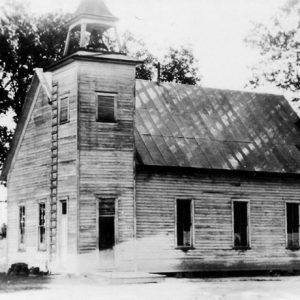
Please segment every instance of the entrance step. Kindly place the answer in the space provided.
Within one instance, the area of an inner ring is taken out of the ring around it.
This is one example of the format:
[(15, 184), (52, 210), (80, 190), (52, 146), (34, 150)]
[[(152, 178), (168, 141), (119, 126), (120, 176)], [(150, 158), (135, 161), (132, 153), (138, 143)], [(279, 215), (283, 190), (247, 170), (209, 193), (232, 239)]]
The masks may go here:
[(107, 282), (111, 284), (138, 284), (153, 283), (157, 283), (161, 282), (165, 279), (165, 275), (154, 274), (141, 272), (98, 272), (93, 274), (93, 278), (98, 277), (99, 279), (103, 279)]

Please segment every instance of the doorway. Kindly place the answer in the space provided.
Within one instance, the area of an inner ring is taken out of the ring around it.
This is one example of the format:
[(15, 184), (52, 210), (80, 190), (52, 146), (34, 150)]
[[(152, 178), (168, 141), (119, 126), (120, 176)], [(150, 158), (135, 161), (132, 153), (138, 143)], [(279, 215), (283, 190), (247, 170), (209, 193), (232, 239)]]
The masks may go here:
[(61, 263), (63, 263), (66, 258), (68, 250), (68, 203), (67, 199), (65, 199), (59, 201), (59, 250), (59, 255)]
[(99, 200), (98, 225), (98, 239), (99, 259), (101, 268), (113, 268), (115, 263), (115, 254), (116, 234), (116, 211), (115, 198), (102, 198)]

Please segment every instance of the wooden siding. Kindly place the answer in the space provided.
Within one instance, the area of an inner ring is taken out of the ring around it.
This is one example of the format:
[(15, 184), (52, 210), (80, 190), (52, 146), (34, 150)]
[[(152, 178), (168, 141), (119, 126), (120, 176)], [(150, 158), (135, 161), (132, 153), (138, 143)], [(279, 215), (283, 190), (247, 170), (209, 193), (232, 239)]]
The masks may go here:
[[(256, 176), (257, 178), (249, 176), (216, 175), (198, 172), (173, 171), (160, 171), (153, 169), (151, 170), (141, 170), (137, 172), (136, 187), (137, 227), (137, 261), (139, 269), (155, 271), (210, 270), (273, 269), (286, 268), (293, 269), (300, 268), (300, 251), (291, 251), (286, 249), (285, 205), (286, 201), (300, 201), (300, 179)], [(188, 198), (194, 200), (194, 227), (195, 233), (194, 248), (185, 252), (181, 250), (175, 249), (175, 198)], [(244, 251), (233, 250), (232, 217), (232, 200), (248, 200), (250, 207), (250, 235), (251, 249)]]
[[(135, 70), (134, 66), (89, 62), (80, 62), (79, 69), (79, 141), (80, 158), (79, 160), (80, 168), (79, 241), (79, 249), (81, 253), (87, 253), (97, 249), (97, 198), (109, 196), (116, 198), (119, 211), (118, 219), (117, 238), (119, 245), (131, 241), (134, 234), (134, 207), (133, 203), (134, 193), (134, 140), (133, 127)], [(116, 123), (106, 123), (96, 122), (97, 92), (116, 93)], [(124, 260), (130, 259), (131, 252), (128, 245), (129, 254), (124, 254)], [(123, 251), (119, 251), (119, 259), (122, 255)]]
[[(77, 165), (78, 161), (77, 142), (77, 126), (78, 122), (77, 97), (77, 63), (73, 63), (61, 68), (53, 73), (53, 81), (58, 81), (58, 99), (69, 97), (69, 121), (63, 124), (59, 124), (58, 129), (58, 182), (57, 186), (58, 204), (59, 205), (59, 201), (68, 198), (68, 253), (73, 254), (77, 254), (77, 233), (78, 225), (77, 221), (78, 213), (77, 214), (78, 206), (77, 198), (78, 190), (78, 169)], [(58, 218), (58, 228), (59, 226), (59, 216)]]
[[(48, 253), (44, 252), (38, 251), (38, 204), (40, 200), (45, 200), (47, 212), (46, 231), (47, 235), (49, 231), (49, 223), (50, 171), (50, 142), (51, 120), (51, 108), (48, 103), (48, 99), (43, 89), (36, 87), (37, 91), (37, 99), (29, 119), (27, 127), (8, 177), (8, 233), (7, 237), (8, 241), (8, 266), (14, 262), (26, 262), (31, 265), (38, 266), (45, 269), (48, 262)], [(25, 251), (19, 251), (18, 247), (19, 233), (19, 205), (23, 204), (26, 208), (25, 232), (25, 238), (26, 242)], [(47, 245), (49, 245), (49, 239), (47, 239)]]

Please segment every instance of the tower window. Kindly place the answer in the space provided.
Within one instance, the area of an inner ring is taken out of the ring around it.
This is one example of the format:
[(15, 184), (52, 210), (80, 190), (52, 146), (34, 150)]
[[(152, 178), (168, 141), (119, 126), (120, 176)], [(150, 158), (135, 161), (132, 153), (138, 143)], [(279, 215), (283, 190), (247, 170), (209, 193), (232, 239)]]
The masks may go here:
[(23, 205), (19, 206), (19, 248), (20, 250), (24, 250), (25, 248), (25, 207), (26, 206)]
[(286, 206), (287, 229), (287, 248), (290, 249), (295, 250), (299, 249), (299, 204), (297, 203), (287, 203)]
[(59, 108), (60, 108), (59, 114), (59, 118), (60, 124), (63, 124), (68, 122), (69, 120), (69, 97), (64, 97), (60, 98), (60, 104)]
[(45, 250), (46, 248), (46, 240), (45, 231), (46, 233), (45, 221), (46, 213), (45, 215), (46, 207), (45, 203), (39, 203), (39, 217), (38, 236), (38, 249), (41, 250)]
[(176, 204), (176, 221), (177, 247), (192, 247), (193, 241), (193, 217), (192, 200), (188, 199), (177, 199)]
[(234, 229), (234, 248), (241, 249), (250, 247), (249, 246), (249, 236), (248, 215), (248, 202), (244, 201), (234, 201), (233, 204)]
[(116, 121), (116, 95), (114, 94), (102, 93), (98, 93), (97, 96), (97, 114), (96, 118), (98, 122), (109, 123), (115, 123)]

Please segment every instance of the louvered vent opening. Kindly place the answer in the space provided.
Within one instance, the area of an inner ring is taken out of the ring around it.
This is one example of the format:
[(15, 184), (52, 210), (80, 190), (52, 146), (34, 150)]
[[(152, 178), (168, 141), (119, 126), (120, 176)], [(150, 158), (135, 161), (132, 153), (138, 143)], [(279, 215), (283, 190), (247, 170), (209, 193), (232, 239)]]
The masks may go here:
[(97, 121), (99, 122), (112, 123), (116, 122), (115, 96), (114, 95), (110, 95), (100, 94), (102, 95), (98, 95), (97, 100), (98, 100), (97, 115)]

